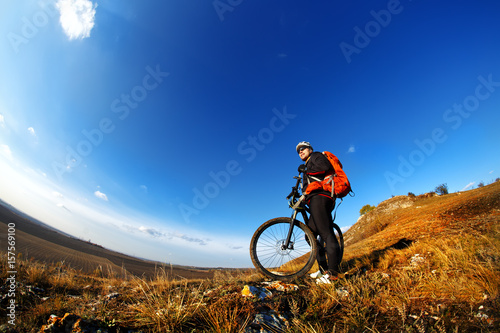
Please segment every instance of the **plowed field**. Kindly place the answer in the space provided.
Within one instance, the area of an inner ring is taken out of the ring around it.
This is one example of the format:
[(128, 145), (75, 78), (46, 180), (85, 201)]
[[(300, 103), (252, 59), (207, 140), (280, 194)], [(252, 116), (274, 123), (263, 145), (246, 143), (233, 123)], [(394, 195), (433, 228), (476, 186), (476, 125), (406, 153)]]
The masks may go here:
[(207, 278), (212, 276), (213, 272), (207, 269), (196, 268), (176, 265), (164, 267), (161, 263), (144, 260), (109, 250), (94, 244), (73, 238), (29, 219), (0, 204), (0, 252), (7, 252), (7, 236), (8, 224), (12, 222), (16, 225), (15, 231), (16, 241), (16, 254), (21, 256), (25, 259), (31, 259), (43, 262), (69, 267), (89, 273), (100, 271), (104, 274), (114, 273), (120, 276), (131, 275), (149, 277), (153, 277), (163, 268), (172, 279), (185, 279)]

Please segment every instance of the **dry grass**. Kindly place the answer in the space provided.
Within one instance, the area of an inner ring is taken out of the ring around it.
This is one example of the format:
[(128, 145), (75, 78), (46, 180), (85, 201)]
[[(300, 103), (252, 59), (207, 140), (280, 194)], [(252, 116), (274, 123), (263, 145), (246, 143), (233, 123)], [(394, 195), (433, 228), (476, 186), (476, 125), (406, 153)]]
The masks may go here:
[[(318, 285), (309, 279), (298, 280), (299, 290), (289, 292), (274, 292), (273, 298), (262, 300), (242, 296), (241, 291), (246, 284), (257, 286), (266, 279), (254, 271), (216, 271), (211, 279), (173, 281), (169, 269), (159, 269), (152, 279), (109, 275), (104, 268), (88, 274), (60, 264), (48, 265), (35, 261), (18, 258), (17, 289), (17, 332), (39, 331), (51, 314), (62, 316), (67, 312), (73, 313), (110, 332), (124, 332), (125, 328), (137, 332), (243, 332), (261, 311), (274, 311), (285, 316), (288, 326), (283, 331), (296, 332), (500, 332), (500, 213), (498, 195), (500, 188), (490, 185), (479, 191), (444, 197), (414, 198), (410, 207), (393, 208), (399, 198), (394, 199), (370, 213), (376, 214), (375, 227), (362, 220), (364, 237), (351, 234), (342, 268), (347, 274), (332, 285)], [(3, 255), (0, 265), (0, 278), (7, 279), (7, 260)], [(5, 296), (1, 302), (0, 317), (6, 318)], [(474, 207), (466, 203), (475, 202)]]
[[(160, 277), (152, 282), (140, 279), (135, 279), (132, 283), (133, 288), (138, 294), (130, 297), (132, 303), (129, 307), (130, 312), (134, 314), (136, 325), (150, 327), (156, 331), (166, 330), (169, 331), (174, 331), (178, 330), (188, 323), (191, 317), (197, 315), (203, 305), (202, 300), (202, 284), (190, 290), (186, 281), (180, 285), (176, 285), (164, 278)], [(136, 300), (142, 300), (137, 303)]]
[[(241, 297), (241, 289), (246, 284), (258, 285), (264, 278), (248, 273), (218, 273), (213, 280), (195, 280), (173, 281), (164, 273), (151, 280), (136, 278), (126, 280), (85, 275), (70, 269), (62, 273), (58, 267), (50, 267), (34, 262), (22, 262), (23, 270), (18, 273), (20, 295), (18, 299), (22, 321), (18, 326), (20, 332), (40, 328), (52, 313), (61, 316), (68, 311), (110, 326), (116, 325), (146, 332), (242, 332), (262, 306), (286, 313), (290, 316), (290, 332), (375, 332), (392, 331), (415, 332), (441, 332), (489, 329), (498, 328), (500, 255), (500, 235), (497, 228), (491, 236), (465, 236), (458, 238), (419, 241), (404, 249), (387, 251), (379, 260), (377, 265), (367, 268), (367, 261), (360, 258), (351, 269), (352, 274), (330, 285), (320, 286), (308, 280), (300, 280), (301, 288), (296, 292), (282, 294), (265, 303)], [(489, 321), (478, 319), (481, 305), (485, 306)], [(45, 290), (30, 293), (35, 287)]]
[(500, 236), (497, 229), (491, 237), (476, 238), (472, 236), (446, 240), (434, 240), (420, 241), (403, 250), (396, 250), (388, 252), (381, 258), (378, 266), (362, 272), (366, 265), (361, 259), (356, 274), (326, 287), (310, 286), (308, 300), (310, 302), (301, 318), (293, 321), (302, 332), (363, 332), (401, 331), (406, 332), (495, 331), (500, 328), (498, 320), (500, 280), (498, 278), (500, 271)]

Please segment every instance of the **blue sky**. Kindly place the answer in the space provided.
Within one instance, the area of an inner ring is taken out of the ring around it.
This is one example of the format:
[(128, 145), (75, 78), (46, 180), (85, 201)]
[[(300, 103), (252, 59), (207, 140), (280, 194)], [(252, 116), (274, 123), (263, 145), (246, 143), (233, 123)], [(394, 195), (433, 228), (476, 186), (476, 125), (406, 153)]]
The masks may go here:
[(346, 229), (357, 221), (361, 206), (377, 204), (393, 195), (422, 194), (445, 182), (452, 193), (500, 178), (500, 37), (500, 4), (496, 1), (458, 1), (400, 0), (360, 2), (346, 1), (257, 1), (235, 0), (197, 1), (135, 1), (44, 0), (4, 2), (0, 30), (0, 199), (67, 233), (128, 254), (178, 264), (203, 266), (250, 267), (249, 242), (254, 230), (268, 218), (291, 215), (285, 198), (294, 182), (300, 160), (294, 150), (298, 141), (309, 140), (316, 150), (329, 150), (339, 157), (357, 196), (345, 198), (337, 214), (337, 224)]

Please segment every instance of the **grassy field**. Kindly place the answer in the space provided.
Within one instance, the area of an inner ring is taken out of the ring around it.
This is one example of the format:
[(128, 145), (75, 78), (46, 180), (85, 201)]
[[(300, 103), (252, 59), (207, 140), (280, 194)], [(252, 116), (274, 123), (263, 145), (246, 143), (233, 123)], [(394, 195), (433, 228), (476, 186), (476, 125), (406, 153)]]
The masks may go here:
[[(66, 266), (62, 262), (48, 263), (19, 256), (17, 260), (16, 291), (16, 326), (8, 324), (8, 297), (2, 297), (0, 312), (1, 331), (38, 332), (44, 327), (49, 332), (65, 332), (59, 327), (76, 325), (86, 332), (223, 332), (258, 332), (261, 328), (268, 332), (500, 332), (500, 181), (471, 191), (444, 195), (398, 196), (382, 202), (372, 211), (366, 214), (345, 234), (346, 248), (342, 269), (346, 276), (329, 285), (317, 285), (313, 279), (305, 278), (294, 281), (293, 287), (282, 291), (268, 287), (267, 297), (245, 297), (245, 290), (251, 287), (263, 290), (266, 279), (255, 271), (214, 271), (210, 277), (173, 279), (174, 268), (157, 266), (154, 275), (140, 277), (132, 274), (123, 275), (120, 271), (84, 270)], [(4, 253), (0, 265), (0, 275), (3, 281), (9, 281), (8, 259)], [(8, 283), (2, 287), (2, 294), (8, 294)]]
[[(0, 204), (0, 251), (6, 251), (7, 227), (8, 223), (14, 223), (16, 236), (16, 253), (20, 255), (25, 259), (38, 261), (49, 264), (62, 265), (86, 273), (93, 273), (96, 269), (106, 275), (108, 274), (125, 277), (129, 275), (154, 277), (158, 269), (164, 267), (161, 263), (140, 259), (112, 251), (95, 244), (68, 236), (46, 226), (37, 221), (33, 221), (19, 213), (14, 212)], [(187, 279), (208, 278), (213, 277), (213, 271), (201, 268), (174, 265), (167, 268), (172, 272), (171, 278)]]

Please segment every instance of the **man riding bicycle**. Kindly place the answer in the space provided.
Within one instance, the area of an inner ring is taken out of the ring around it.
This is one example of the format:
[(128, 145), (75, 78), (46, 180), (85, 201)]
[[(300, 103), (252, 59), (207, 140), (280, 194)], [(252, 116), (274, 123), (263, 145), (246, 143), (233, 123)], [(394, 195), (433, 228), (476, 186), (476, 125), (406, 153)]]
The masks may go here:
[(297, 152), (304, 163), (305, 168), (302, 187), (302, 191), (305, 195), (305, 202), (309, 207), (310, 213), (310, 217), (307, 225), (311, 230), (316, 238), (319, 236), (318, 245), (317, 260), (319, 268), (318, 272), (311, 274), (311, 277), (318, 278), (317, 283), (329, 283), (338, 278), (341, 256), (339, 244), (334, 232), (334, 228), (332, 216), (332, 212), (335, 206), (335, 198), (332, 197), (330, 192), (326, 191), (321, 188), (307, 192), (307, 186), (315, 181), (319, 181), (323, 180), (325, 176), (332, 173), (333, 168), (327, 157), (320, 152), (314, 152), (310, 142), (302, 141), (296, 147)]

